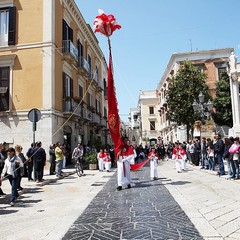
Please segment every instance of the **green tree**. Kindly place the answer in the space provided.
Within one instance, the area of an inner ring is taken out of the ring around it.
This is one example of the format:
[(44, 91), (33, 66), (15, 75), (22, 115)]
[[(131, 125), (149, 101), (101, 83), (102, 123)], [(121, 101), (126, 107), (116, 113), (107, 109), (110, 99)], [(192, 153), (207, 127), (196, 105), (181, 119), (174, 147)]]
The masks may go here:
[(194, 111), (192, 105), (195, 99), (198, 100), (198, 96), (201, 91), (204, 95), (206, 100), (209, 98), (208, 87), (205, 82), (207, 75), (189, 61), (184, 61), (183, 65), (181, 65), (175, 77), (169, 80), (169, 84), (167, 94), (167, 115), (169, 120), (175, 122), (179, 125), (187, 125), (187, 133), (192, 128), (195, 121), (201, 119)]
[(213, 102), (215, 110), (212, 115), (214, 122), (219, 125), (226, 125), (230, 127), (233, 127), (232, 114), (231, 95), (230, 90), (230, 86), (229, 77), (227, 73), (228, 72), (223, 72), (220, 79), (216, 84), (216, 97)]

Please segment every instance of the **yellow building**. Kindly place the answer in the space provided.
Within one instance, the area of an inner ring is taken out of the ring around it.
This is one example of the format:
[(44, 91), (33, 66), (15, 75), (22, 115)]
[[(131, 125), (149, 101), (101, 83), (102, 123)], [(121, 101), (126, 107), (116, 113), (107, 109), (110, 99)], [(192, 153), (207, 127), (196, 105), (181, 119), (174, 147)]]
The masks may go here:
[[(85, 21), (74, 0), (40, 0), (36, 1), (24, 0), (0, 0), (0, 125), (1, 133), (0, 141), (5, 141), (11, 145), (22, 144), (25, 152), (33, 140), (43, 142), (43, 146), (47, 149), (50, 144), (59, 141), (65, 141), (73, 148), (78, 142), (94, 144), (96, 139), (104, 143), (108, 141), (106, 115), (107, 117), (106, 94), (107, 65), (103, 54), (99, 46), (98, 41), (90, 26)], [(41, 112), (41, 118), (37, 123), (37, 129), (34, 135), (32, 123), (28, 120), (30, 110), (36, 108)]]

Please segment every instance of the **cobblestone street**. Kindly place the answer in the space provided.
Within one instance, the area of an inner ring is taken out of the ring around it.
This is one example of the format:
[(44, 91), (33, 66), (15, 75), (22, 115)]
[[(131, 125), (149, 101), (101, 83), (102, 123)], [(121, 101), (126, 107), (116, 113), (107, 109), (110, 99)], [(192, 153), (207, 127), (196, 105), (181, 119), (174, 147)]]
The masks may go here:
[(169, 180), (161, 177), (158, 181), (149, 181), (149, 167), (144, 167), (140, 171), (132, 172), (132, 179), (134, 184), (133, 188), (120, 191), (116, 191), (116, 174), (112, 177), (104, 187), (97, 195), (79, 218), (74, 223), (66, 234), (63, 240), (76, 239), (133, 239), (202, 239), (199, 233), (181, 208), (171, 195), (162, 182)]

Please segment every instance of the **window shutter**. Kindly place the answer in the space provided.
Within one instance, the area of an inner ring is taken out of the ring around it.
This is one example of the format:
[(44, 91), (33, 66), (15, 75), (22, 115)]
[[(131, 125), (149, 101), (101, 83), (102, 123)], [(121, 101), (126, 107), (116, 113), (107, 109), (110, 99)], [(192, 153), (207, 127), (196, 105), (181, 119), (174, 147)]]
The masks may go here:
[(71, 40), (73, 43), (73, 31), (69, 26), (69, 39), (67, 40)]
[(63, 82), (62, 80), (63, 84), (63, 91), (62, 89), (63, 93), (63, 99), (65, 99), (66, 95), (66, 75), (63, 71), (62, 78)]
[(15, 45), (16, 43), (16, 39), (15, 41), (16, 37), (16, 7), (10, 7), (9, 10), (9, 24), (8, 41), (8, 45)]
[(73, 97), (73, 80), (74, 79), (70, 78), (70, 96)]
[(62, 36), (63, 40), (67, 40), (67, 31), (66, 33), (67, 29), (67, 24), (65, 20), (63, 18), (62, 25), (63, 23), (62, 28)]

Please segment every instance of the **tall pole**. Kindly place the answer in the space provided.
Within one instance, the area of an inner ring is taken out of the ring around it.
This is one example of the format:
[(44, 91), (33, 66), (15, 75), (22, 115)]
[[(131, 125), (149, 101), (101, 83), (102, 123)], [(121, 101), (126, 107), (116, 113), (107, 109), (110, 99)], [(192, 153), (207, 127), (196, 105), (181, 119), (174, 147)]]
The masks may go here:
[(233, 52), (232, 52), (230, 57), (229, 58), (229, 65), (230, 67), (229, 72), (230, 88), (231, 98), (232, 108), (233, 124), (233, 128), (229, 130), (229, 136), (240, 136), (240, 106), (239, 89), (238, 76), (237, 72), (236, 63), (237, 58)]

